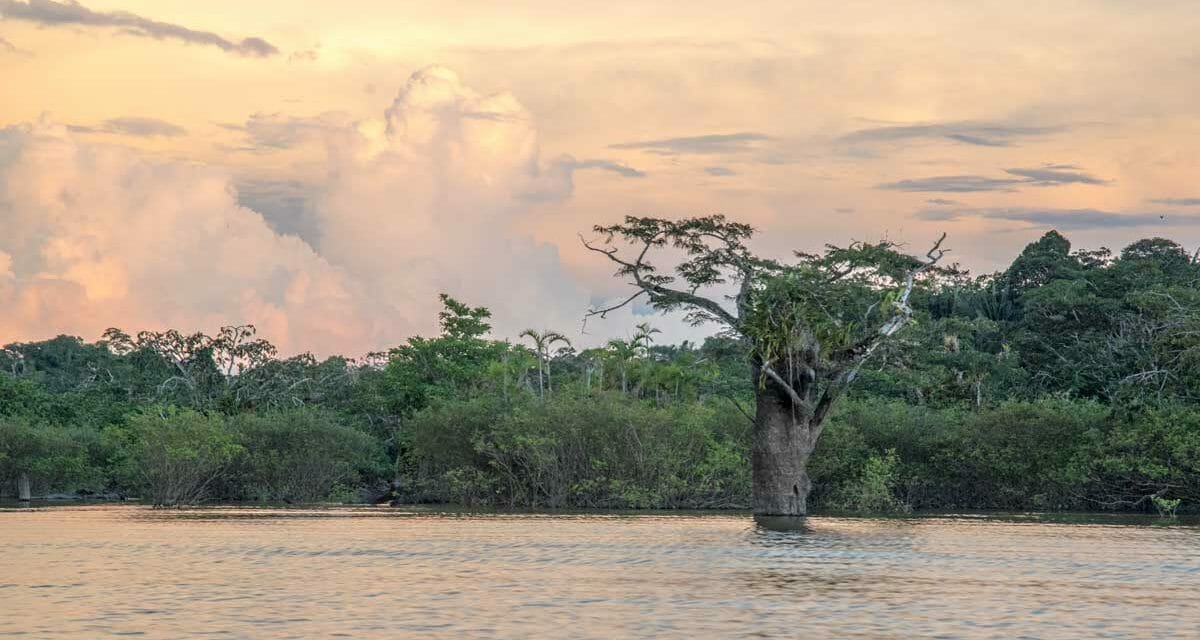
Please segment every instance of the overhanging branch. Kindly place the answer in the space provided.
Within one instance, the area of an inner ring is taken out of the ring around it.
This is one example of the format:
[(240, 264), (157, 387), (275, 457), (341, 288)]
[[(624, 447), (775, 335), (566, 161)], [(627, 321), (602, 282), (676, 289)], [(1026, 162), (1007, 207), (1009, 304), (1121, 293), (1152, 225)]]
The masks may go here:
[[(620, 304), (604, 311), (609, 312), (628, 304), (641, 294), (646, 294), (652, 303), (662, 306), (690, 306), (707, 313), (735, 330), (739, 328), (739, 319), (726, 310), (717, 302), (694, 293), (670, 288), (647, 278), (652, 267), (645, 262), (645, 256), (658, 239), (656, 235), (642, 240), (644, 244), (635, 262), (630, 262), (619, 257), (617, 248), (607, 249), (595, 246), (580, 236), (581, 242), (586, 249), (601, 254), (622, 267), (621, 273), (630, 275), (633, 279), (632, 285), (640, 289), (640, 293), (630, 297)], [(589, 312), (588, 316), (604, 314)]]

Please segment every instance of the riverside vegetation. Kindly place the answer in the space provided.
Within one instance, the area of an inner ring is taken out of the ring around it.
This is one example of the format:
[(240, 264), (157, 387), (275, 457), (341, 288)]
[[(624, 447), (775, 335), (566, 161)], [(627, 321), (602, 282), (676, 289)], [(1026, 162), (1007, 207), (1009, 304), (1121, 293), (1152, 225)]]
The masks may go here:
[[(281, 357), (248, 326), (222, 328), (216, 335), (109, 330), (94, 344), (70, 336), (5, 346), (0, 353), (0, 496), (13, 496), (23, 484), (35, 495), (66, 493), (135, 496), (162, 506), (214, 501), (306, 502), (390, 499), (480, 506), (602, 508), (750, 508), (754, 502), (751, 473), (756, 397), (769, 382), (751, 372), (756, 345), (734, 332), (721, 332), (699, 344), (660, 345), (649, 322), (631, 329), (630, 338), (581, 349), (554, 331), (529, 330), (514, 342), (490, 338), (489, 311), (443, 296), (439, 336), (413, 338), (392, 350), (360, 358)], [(807, 468), (815, 508), (872, 512), (923, 509), (1125, 510), (1183, 514), (1200, 504), (1200, 262), (1182, 247), (1160, 238), (1139, 241), (1120, 251), (1073, 251), (1064, 236), (1052, 231), (1027, 247), (1006, 270), (976, 278), (946, 266), (922, 275), (906, 300), (911, 321), (857, 367), (854, 388), (831, 409)], [(891, 304), (879, 265), (900, 255), (881, 245), (856, 245), (875, 256), (873, 276), (836, 292), (838, 308), (864, 310), (862, 326), (840, 321), (819, 329), (827, 345), (862, 329), (881, 299)], [(778, 318), (796, 292), (763, 287), (759, 301), (776, 301), (753, 318)], [(814, 259), (847, 258), (831, 251)]]

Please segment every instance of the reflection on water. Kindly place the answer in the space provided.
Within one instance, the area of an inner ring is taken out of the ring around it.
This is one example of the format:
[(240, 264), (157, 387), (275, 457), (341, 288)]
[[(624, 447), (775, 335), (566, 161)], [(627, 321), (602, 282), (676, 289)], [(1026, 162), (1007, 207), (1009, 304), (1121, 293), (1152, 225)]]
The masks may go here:
[(1131, 638), (1200, 637), (1200, 528), (1192, 522), (1163, 527), (1148, 520), (957, 517), (894, 519), (815, 518), (787, 530), (740, 515), (561, 515), (440, 513), (379, 508), (284, 509), (220, 508), (168, 511), (125, 506), (0, 510), (0, 636), (94, 638), (107, 636), (274, 638), (359, 637), (776, 637)]

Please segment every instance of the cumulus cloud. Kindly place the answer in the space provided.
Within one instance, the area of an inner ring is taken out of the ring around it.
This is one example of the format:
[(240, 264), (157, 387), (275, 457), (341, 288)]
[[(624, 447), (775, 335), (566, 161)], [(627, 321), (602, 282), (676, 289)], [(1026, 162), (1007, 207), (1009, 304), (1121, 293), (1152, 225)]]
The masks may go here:
[(308, 343), (350, 347), (366, 328), (355, 284), (299, 239), (274, 233), (260, 215), (237, 204), (226, 174), (194, 165), (146, 159), (127, 149), (80, 142), (64, 127), (41, 123), (0, 130), (0, 256), (0, 340), (49, 336), (63, 331), (95, 338), (109, 325), (132, 328), (212, 328), (226, 323), (251, 320), (280, 343), (293, 349)]
[(1087, 208), (1067, 209), (1023, 207), (1001, 208), (977, 208), (953, 210), (940, 209), (926, 210), (918, 213), (918, 217), (928, 220), (951, 221), (966, 219), (985, 219), (1027, 223), (1037, 227), (1051, 227), (1063, 230), (1119, 229), (1164, 226), (1192, 225), (1200, 221), (1200, 214), (1170, 211), (1158, 212), (1118, 212)]
[(1020, 139), (1045, 136), (1065, 130), (1063, 126), (1029, 126), (998, 122), (949, 122), (875, 127), (858, 130), (842, 136), (841, 141), (850, 144), (896, 143), (917, 140), (947, 140), (974, 146), (997, 147), (1013, 146)]
[(757, 144), (772, 139), (769, 135), (753, 132), (740, 132), (729, 134), (712, 134), (696, 136), (670, 138), (612, 144), (609, 148), (618, 149), (643, 150), (649, 153), (664, 155), (680, 155), (693, 154), (698, 155), (742, 152), (754, 150)]
[(115, 27), (128, 34), (160, 40), (169, 39), (192, 44), (214, 46), (224, 51), (242, 56), (265, 57), (279, 53), (277, 48), (262, 38), (250, 37), (235, 41), (211, 32), (195, 30), (179, 25), (150, 19), (125, 11), (100, 12), (92, 10), (73, 0), (58, 2), (54, 0), (0, 0), (0, 16), (6, 19), (20, 20), (51, 27), (66, 26)]
[(589, 298), (564, 272), (555, 246), (540, 243), (514, 229), (531, 217), (530, 202), (560, 199), (572, 194), (572, 175), (580, 163), (566, 156), (547, 163), (540, 156), (537, 131), (527, 110), (509, 93), (482, 95), (465, 86), (450, 70), (438, 67), (415, 72), (379, 121), (362, 122), (329, 139), (330, 176), (317, 205), (322, 227), (317, 246), (324, 257), (357, 276), (373, 299), (391, 302), (389, 335), (398, 337), (433, 326), (431, 303), (440, 290), (494, 309), (499, 331), (512, 335), (531, 322), (559, 327), (576, 326)]
[(594, 294), (579, 285), (564, 269), (555, 246), (539, 242), (520, 230), (537, 219), (539, 202), (569, 197), (575, 170), (596, 170), (636, 179), (642, 172), (609, 159), (540, 158), (537, 129), (525, 108), (510, 94), (477, 94), (451, 72), (437, 67), (416, 72), (379, 119), (322, 124), (323, 160), (319, 180), (236, 178), (215, 169), (140, 155), (137, 151), (85, 141), (68, 128), (43, 122), (0, 130), (0, 309), (0, 343), (66, 332), (94, 339), (107, 326), (212, 330), (222, 324), (251, 322), (287, 352), (354, 353), (391, 346), (416, 333), (428, 333), (436, 327), (437, 294), (441, 291), (494, 310), (498, 334), (513, 335), (526, 326), (577, 327)]
[(68, 129), (73, 132), (82, 133), (104, 133), (142, 137), (172, 137), (181, 136), (187, 133), (185, 129), (177, 125), (158, 119), (146, 117), (121, 117), (107, 120), (96, 126), (82, 125), (69, 125)]

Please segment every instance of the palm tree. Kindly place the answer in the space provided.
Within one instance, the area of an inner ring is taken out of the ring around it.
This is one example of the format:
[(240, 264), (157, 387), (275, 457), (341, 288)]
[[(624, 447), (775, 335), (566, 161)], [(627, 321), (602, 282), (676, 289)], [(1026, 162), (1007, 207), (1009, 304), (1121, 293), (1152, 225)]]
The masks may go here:
[(611, 358), (617, 362), (621, 376), (621, 389), (623, 393), (627, 393), (628, 387), (627, 371), (629, 362), (636, 358), (638, 351), (638, 347), (633, 342), (616, 339), (608, 342), (608, 351)]
[(652, 335), (661, 333), (661, 330), (651, 327), (649, 323), (643, 323), (636, 325), (636, 331), (631, 344), (643, 355), (648, 355), (650, 346), (654, 342)]
[(556, 343), (563, 343), (570, 347), (570, 341), (563, 335), (557, 332), (547, 330), (540, 333), (533, 329), (526, 329), (520, 333), (520, 337), (528, 337), (533, 341), (538, 361), (539, 398), (544, 400), (546, 391), (550, 386), (549, 347)]
[(603, 391), (604, 387), (604, 373), (605, 351), (601, 348), (585, 349), (580, 355), (585, 365), (585, 389), (590, 394), (592, 387), (592, 381), (594, 376), (598, 377), (600, 390)]

